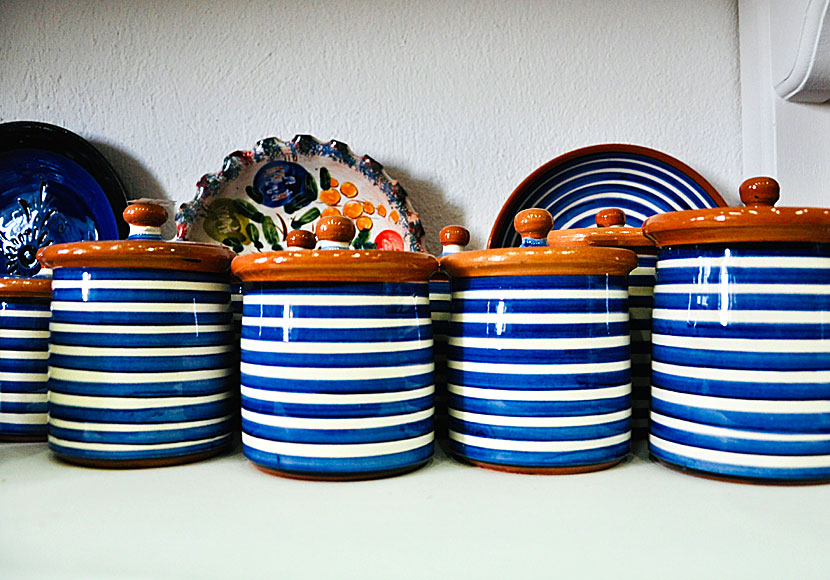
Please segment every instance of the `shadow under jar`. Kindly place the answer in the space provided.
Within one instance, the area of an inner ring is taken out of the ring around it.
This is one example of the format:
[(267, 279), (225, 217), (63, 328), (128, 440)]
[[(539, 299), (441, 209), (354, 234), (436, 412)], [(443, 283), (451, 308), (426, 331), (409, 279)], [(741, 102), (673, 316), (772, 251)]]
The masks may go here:
[(452, 303), (448, 346), (449, 438), (451, 451), (460, 459), (486, 468), (523, 473), (572, 473), (604, 469), (624, 459), (630, 448), (631, 392), (627, 276), (637, 263), (635, 253), (624, 249), (589, 247), (551, 248), (535, 245), (527, 247), (467, 252), (444, 257), (440, 263), (451, 279)]
[(330, 224), (349, 219), (336, 216), (323, 218), (317, 227), (322, 249), (269, 252), (236, 257), (232, 271), (244, 282), (241, 358), (242, 439), (244, 454), (262, 470), (280, 475), (308, 479), (365, 479), (402, 474), (424, 464), (433, 456), (434, 383), (433, 344), (427, 281), (437, 269), (437, 261), (428, 254), (374, 250), (350, 250), (347, 241), (326, 242), (323, 232)]
[(230, 445), (234, 409), (232, 395), (235, 358), (231, 317), (228, 268), (234, 253), (220, 246), (187, 242), (163, 242), (157, 228), (166, 220), (166, 212), (159, 206), (136, 204), (125, 209), (124, 217), (131, 226), (131, 236), (125, 241), (80, 242), (50, 246), (39, 251), (40, 262), (53, 269), (49, 377), (49, 447), (58, 457), (70, 462), (101, 467), (151, 467), (195, 461), (219, 453)]
[(650, 451), (660, 462), (716, 477), (767, 482), (800, 482), (830, 479), (830, 209), (773, 207), (779, 196), (779, 185), (770, 178), (753, 178), (741, 185), (741, 198), (747, 207), (677, 212), (648, 218), (643, 230), (659, 247), (653, 316), (652, 397)]

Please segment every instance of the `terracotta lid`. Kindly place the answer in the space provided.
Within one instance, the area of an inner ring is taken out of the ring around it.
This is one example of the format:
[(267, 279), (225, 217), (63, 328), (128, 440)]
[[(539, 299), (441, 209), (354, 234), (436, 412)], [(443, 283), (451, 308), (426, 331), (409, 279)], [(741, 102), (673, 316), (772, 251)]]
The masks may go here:
[(468, 230), (462, 226), (458, 225), (450, 225), (441, 229), (439, 236), (442, 247), (442, 256), (457, 253), (463, 251), (470, 242), (470, 234)]
[(773, 207), (779, 196), (779, 184), (771, 177), (757, 177), (746, 180), (740, 187), (740, 196), (746, 207), (737, 208), (729, 207), (701, 210), (692, 210), (660, 214), (648, 218), (643, 227), (645, 234), (660, 246), (741, 242), (801, 242), (830, 243), (830, 208), (818, 208)]
[(299, 230), (293, 230), (286, 235), (285, 242), (288, 250), (314, 249), (317, 243), (317, 239), (314, 233), (310, 231), (301, 229)]
[(584, 245), (638, 248), (647, 247), (653, 248), (655, 243), (645, 237), (642, 228), (630, 227), (625, 227), (626, 216), (622, 209), (615, 208), (607, 208), (598, 212), (596, 216), (596, 228), (582, 228), (559, 230), (551, 230), (546, 237), (549, 246)]
[(521, 247), (483, 250), (452, 254), (441, 258), (441, 268), (450, 276), (459, 277), (514, 276), (536, 275), (541, 276), (566, 275), (615, 275), (626, 276), (637, 264), (636, 254), (626, 249), (593, 247), (589, 246), (547, 247), (546, 238), (552, 225), (549, 212), (532, 207), (517, 214), (514, 225), (523, 238)]
[(306, 249), (246, 254), (236, 257), (232, 264), (232, 272), (245, 282), (283, 281), (298, 282), (426, 282), (438, 269), (437, 260), (428, 254), (417, 252), (374, 250), (353, 250), (348, 247), (355, 234), (355, 228), (350, 219), (341, 216), (327, 216), (318, 222), (317, 233), (320, 249), (314, 250)]
[(0, 278), (0, 298), (51, 298), (51, 279), (45, 278)]
[(228, 248), (220, 245), (188, 242), (169, 242), (162, 240), (159, 227), (167, 220), (167, 212), (162, 206), (145, 203), (137, 203), (127, 207), (124, 212), (124, 219), (131, 226), (128, 240), (77, 242), (51, 245), (43, 248), (38, 252), (38, 259), (43, 266), (51, 268), (65, 267), (86, 268), (92, 267), (179, 270), (195, 272), (223, 272), (227, 270), (235, 254)]

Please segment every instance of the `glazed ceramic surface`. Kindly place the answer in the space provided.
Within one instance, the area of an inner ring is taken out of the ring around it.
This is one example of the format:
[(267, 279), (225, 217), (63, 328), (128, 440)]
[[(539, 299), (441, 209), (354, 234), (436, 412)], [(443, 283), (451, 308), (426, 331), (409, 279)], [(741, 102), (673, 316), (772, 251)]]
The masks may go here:
[(720, 475), (779, 480), (827, 479), (830, 475), (830, 275), (830, 244), (759, 243), (755, 244), (718, 244), (669, 247), (659, 252), (654, 308), (651, 452), (658, 458), (680, 466)]
[(0, 281), (0, 440), (46, 440), (49, 319), (49, 281), (37, 280), (40, 292), (31, 292), (30, 297), (17, 292), (5, 293), (15, 281)]
[(123, 188), (106, 160), (86, 140), (64, 129), (42, 123), (16, 122), (0, 124), (0, 247), (3, 255), (0, 261), (0, 276), (33, 277), (41, 270), (35, 254), (39, 248), (55, 243), (103, 239), (117, 239), (126, 226), (119, 216), (126, 205)]
[(388, 176), (379, 163), (367, 156), (359, 158), (341, 141), (322, 143), (305, 134), (287, 142), (272, 138), (261, 140), (253, 150), (234, 152), (226, 158), (220, 172), (203, 176), (199, 183), (199, 192), (193, 202), (182, 206), (176, 217), (180, 239), (226, 244), (239, 254), (285, 249), (285, 237), (290, 230), (302, 228), (313, 230), (319, 218), (330, 215), (344, 215), (354, 220), (357, 231), (350, 245), (356, 249), (371, 249), (425, 251), (422, 244), (423, 228), (402, 186)]
[(517, 247), (522, 240), (512, 224), (514, 214), (524, 209), (534, 207), (546, 209), (552, 214), (555, 228), (561, 229), (593, 227), (595, 214), (602, 208), (617, 207), (625, 211), (628, 225), (639, 226), (651, 215), (680, 210), (698, 208), (709, 208), (726, 205), (722, 198), (706, 180), (691, 168), (674, 158), (653, 149), (630, 145), (609, 144), (588, 147), (569, 152), (543, 165), (523, 181), (509, 197), (493, 225), (487, 248)]

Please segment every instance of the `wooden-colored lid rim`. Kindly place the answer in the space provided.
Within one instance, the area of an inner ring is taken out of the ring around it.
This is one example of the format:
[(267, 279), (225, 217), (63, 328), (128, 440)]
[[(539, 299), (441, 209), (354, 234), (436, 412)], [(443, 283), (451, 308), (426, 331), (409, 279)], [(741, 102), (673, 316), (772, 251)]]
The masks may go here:
[(546, 238), (549, 246), (587, 245), (609, 247), (636, 248), (638, 252), (647, 253), (654, 251), (654, 243), (645, 236), (641, 228), (625, 227), (626, 217), (624, 212), (617, 208), (606, 208), (597, 213), (595, 220), (598, 227), (594, 228), (579, 228), (564, 230), (551, 230)]
[(176, 242), (129, 240), (122, 241), (78, 242), (52, 245), (40, 249), (37, 255), (39, 262), (44, 266), (50, 268), (70, 267), (75, 268), (99, 268), (156, 269), (222, 273), (226, 271), (235, 255), (233, 251), (223, 246), (190, 242)]
[(464, 252), (443, 257), (440, 261), (442, 270), (452, 277), (527, 276), (585, 275), (609, 275), (626, 276), (637, 266), (637, 257), (635, 253), (626, 249), (585, 246), (562, 247), (507, 248)]
[(45, 278), (0, 278), (0, 299), (11, 298), (51, 298), (51, 279)]

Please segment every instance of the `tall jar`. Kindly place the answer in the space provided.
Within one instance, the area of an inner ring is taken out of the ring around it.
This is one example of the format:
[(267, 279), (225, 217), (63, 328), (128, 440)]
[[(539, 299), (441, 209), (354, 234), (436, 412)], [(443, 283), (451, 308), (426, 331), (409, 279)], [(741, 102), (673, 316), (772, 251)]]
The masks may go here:
[(550, 226), (550, 216), (538, 215), (542, 210), (531, 209), (516, 215), (516, 230), (532, 240), (521, 247), (468, 252), (442, 258), (440, 267), (450, 275), (452, 296), (449, 349), (449, 440), (452, 453), (466, 462), (493, 469), (525, 473), (571, 473), (608, 468), (623, 459), (630, 449), (631, 392), (627, 276), (636, 264), (636, 255), (630, 250), (584, 246), (552, 248), (542, 244)]
[(650, 449), (653, 456), (667, 464), (707, 475), (763, 481), (799, 482), (830, 479), (830, 209), (773, 207), (779, 196), (779, 185), (769, 177), (746, 180), (739, 191), (745, 207), (677, 212), (650, 217), (643, 229), (659, 246), (653, 317), (652, 407)]
[(50, 312), (51, 280), (43, 278), (0, 278), (0, 441), (46, 441), (47, 406), (48, 346)]
[(131, 227), (130, 237), (125, 241), (58, 244), (39, 250), (40, 263), (53, 269), (49, 377), (49, 448), (60, 458), (74, 463), (103, 467), (150, 467), (194, 461), (219, 453), (231, 444), (234, 351), (228, 268), (234, 253), (221, 246), (183, 242), (163, 242), (158, 227), (166, 221), (166, 211), (160, 206), (137, 204), (126, 208), (124, 217)]
[(355, 230), (349, 218), (334, 215), (318, 221), (319, 249), (270, 252), (238, 256), (233, 263), (233, 271), (244, 283), (241, 355), (242, 443), (245, 456), (260, 468), (279, 475), (311, 479), (366, 479), (400, 474), (424, 465), (433, 455), (434, 376), (432, 329), (429, 310), (428, 281), (438, 268), (434, 257), (422, 253), (348, 249)]

